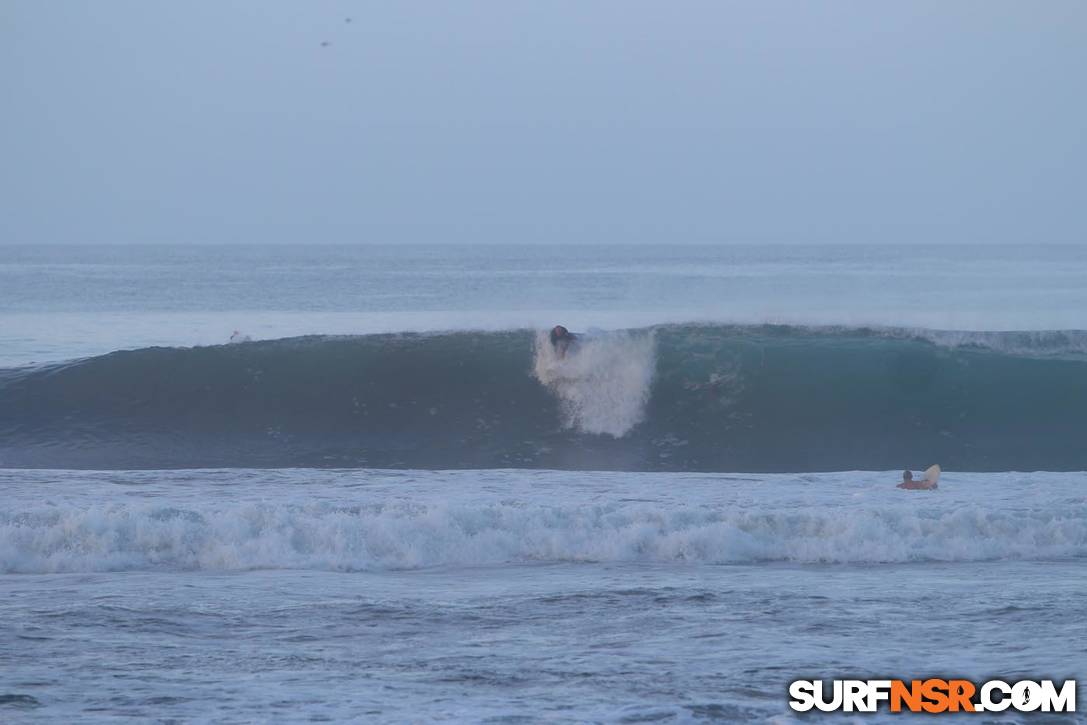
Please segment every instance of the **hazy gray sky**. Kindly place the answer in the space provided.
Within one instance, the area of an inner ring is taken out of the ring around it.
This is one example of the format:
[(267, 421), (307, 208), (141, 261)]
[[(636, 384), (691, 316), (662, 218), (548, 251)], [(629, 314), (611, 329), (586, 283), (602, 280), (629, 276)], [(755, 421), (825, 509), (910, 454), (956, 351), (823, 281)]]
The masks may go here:
[(766, 241), (1087, 242), (1087, 1), (1038, 2), (674, 2), (600, 1), (388, 2), (88, 0), (84, 1), (0, 0), (0, 242), (469, 242), (725, 242)]

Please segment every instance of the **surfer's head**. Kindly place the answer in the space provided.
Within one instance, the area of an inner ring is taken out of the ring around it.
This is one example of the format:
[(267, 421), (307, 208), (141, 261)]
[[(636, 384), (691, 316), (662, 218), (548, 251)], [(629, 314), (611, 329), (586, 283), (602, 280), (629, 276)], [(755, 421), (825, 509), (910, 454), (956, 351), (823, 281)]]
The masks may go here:
[(553, 345), (557, 344), (561, 341), (568, 341), (571, 336), (567, 328), (561, 325), (557, 325), (550, 331), (550, 340)]
[(912, 471), (906, 469), (903, 473), (903, 482), (911, 482), (913, 479)]

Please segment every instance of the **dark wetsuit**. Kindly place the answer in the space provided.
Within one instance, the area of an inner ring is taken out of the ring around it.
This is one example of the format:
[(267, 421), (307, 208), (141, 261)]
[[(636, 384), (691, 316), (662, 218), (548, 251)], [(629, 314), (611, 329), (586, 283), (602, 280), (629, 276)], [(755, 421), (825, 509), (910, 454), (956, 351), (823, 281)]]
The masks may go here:
[(569, 347), (576, 341), (576, 336), (563, 326), (557, 325), (550, 331), (550, 341), (560, 358), (564, 358)]

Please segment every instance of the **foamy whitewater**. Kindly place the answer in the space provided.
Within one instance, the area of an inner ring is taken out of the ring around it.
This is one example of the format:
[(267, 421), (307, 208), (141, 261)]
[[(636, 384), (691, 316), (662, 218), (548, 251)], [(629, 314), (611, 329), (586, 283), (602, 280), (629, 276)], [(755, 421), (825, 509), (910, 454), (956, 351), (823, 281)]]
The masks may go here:
[[(53, 247), (0, 247), (0, 722), (149, 721), (793, 722), (785, 688), (794, 679), (860, 677), (1087, 678), (1087, 253), (1078, 248), (896, 247)], [(903, 467), (921, 470), (934, 462), (945, 468), (936, 491), (897, 490)], [(567, 356), (556, 355), (545, 332), (560, 322), (580, 334)], [(1074, 722), (1003, 714), (984, 722)], [(864, 722), (908, 721), (882, 713)]]
[(575, 349), (560, 355), (550, 343), (546, 332), (541, 331), (536, 334), (533, 369), (536, 379), (550, 390), (559, 400), (560, 414), (565, 428), (592, 434), (606, 434), (614, 438), (621, 438), (644, 419), (656, 366), (656, 348), (653, 331), (647, 331), (640, 334), (620, 333), (581, 334)]

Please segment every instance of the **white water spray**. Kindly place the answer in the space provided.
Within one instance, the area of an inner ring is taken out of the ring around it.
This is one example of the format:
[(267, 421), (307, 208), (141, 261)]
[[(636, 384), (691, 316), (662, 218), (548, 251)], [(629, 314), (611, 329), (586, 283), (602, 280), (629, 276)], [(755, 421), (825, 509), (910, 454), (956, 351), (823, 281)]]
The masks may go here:
[(653, 331), (635, 333), (619, 332), (580, 336), (564, 357), (559, 355), (543, 331), (537, 334), (534, 370), (535, 377), (559, 398), (565, 427), (588, 433), (610, 435), (617, 438), (622, 437), (643, 420), (656, 367), (656, 346)]

